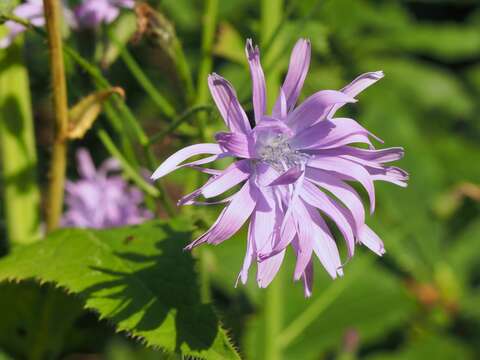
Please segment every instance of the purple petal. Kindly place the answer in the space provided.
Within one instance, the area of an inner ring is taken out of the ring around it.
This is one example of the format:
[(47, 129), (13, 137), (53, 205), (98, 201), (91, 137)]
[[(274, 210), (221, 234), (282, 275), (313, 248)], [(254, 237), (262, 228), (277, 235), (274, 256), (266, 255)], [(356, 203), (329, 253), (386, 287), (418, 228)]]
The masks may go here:
[(255, 120), (257, 124), (266, 112), (266, 90), (265, 79), (262, 67), (260, 61), (260, 52), (258, 46), (254, 47), (251, 39), (247, 39), (245, 51), (249, 64), (252, 81), (253, 103)]
[(355, 99), (341, 92), (332, 90), (323, 90), (312, 95), (308, 98), (293, 111), (288, 115), (287, 124), (297, 133), (323, 119), (324, 119), (332, 105), (357, 102)]
[[(371, 72), (363, 74), (359, 76), (355, 79), (348, 85), (340, 90), (344, 93), (352, 97), (356, 96), (365, 89), (379, 80), (384, 77), (384, 73), (381, 71), (377, 71), (375, 72)], [(333, 105), (329, 112), (328, 117), (329, 118), (333, 117), (335, 113), (341, 105)]]
[(305, 171), (299, 166), (294, 166), (283, 173), (268, 185), (270, 186), (285, 185), (291, 184), (297, 181), (303, 173)]
[[(304, 83), (309, 67), (311, 55), (311, 45), (309, 40), (303, 39), (297, 40), (297, 42), (292, 52), (288, 71), (284, 82), (282, 88), (285, 98), (286, 108), (286, 112), (290, 112), (294, 108)], [(282, 114), (282, 100), (280, 97), (275, 104), (273, 112), (275, 114)]]
[(88, 150), (84, 148), (79, 148), (81, 149), (78, 149), (76, 154), (78, 166), (78, 172), (83, 178), (90, 179), (95, 178), (97, 172), (95, 166)]
[(303, 274), (307, 265), (310, 262), (313, 250), (313, 246), (315, 234), (312, 222), (308, 220), (308, 214), (306, 211), (304, 206), (301, 206), (301, 202), (297, 201), (295, 205), (295, 215), (297, 235), (291, 243), (296, 254), (297, 259), (294, 272), (294, 280), (299, 280)]
[(255, 158), (255, 151), (253, 142), (251, 137), (245, 135), (241, 133), (220, 132), (215, 135), (216, 140), (223, 150), (231, 153), (241, 158)]
[(205, 198), (209, 198), (217, 196), (226, 191), (232, 188), (250, 177), (251, 172), (249, 160), (241, 160), (233, 163), (218, 176), (206, 185), (201, 192)]
[(311, 297), (312, 293), (313, 285), (313, 280), (314, 274), (313, 263), (311, 259), (307, 266), (304, 273), (303, 272), (302, 276), (304, 287), (304, 294), (305, 298), (307, 298)]
[(272, 111), (272, 116), (283, 120), (286, 118), (288, 113), (287, 108), (286, 97), (284, 92), (282, 88), (280, 90), (279, 96), (275, 105)]
[(383, 149), (366, 149), (348, 146), (342, 146), (336, 148), (326, 149), (322, 149), (321, 153), (326, 155), (333, 156), (338, 156), (347, 155), (370, 161), (379, 163), (381, 164), (396, 161), (404, 157), (404, 149), (400, 147), (396, 147)]
[[(222, 153), (222, 150), (219, 145), (215, 144), (207, 143), (203, 143), (201, 144), (197, 144), (186, 147), (178, 151), (165, 160), (157, 169), (150, 178), (155, 180), (162, 177), (171, 172), (181, 167), (180, 164), (187, 159), (193, 156), (203, 154), (212, 154), (217, 155)], [(196, 163), (191, 165), (199, 165), (197, 161)]]
[(234, 235), (242, 226), (250, 216), (255, 206), (256, 200), (249, 182), (246, 182), (241, 189), (232, 198), (231, 202), (224, 208), (216, 221), (210, 229), (204, 234), (187, 246), (186, 249), (190, 250), (195, 247), (203, 243), (208, 243), (217, 245)]
[(283, 261), (285, 254), (285, 249), (277, 254), (259, 263), (258, 262), (257, 277), (257, 283), (260, 288), (266, 288), (271, 282), (274, 278), (278, 272)]
[(362, 244), (366, 246), (372, 251), (376, 253), (377, 255), (382, 256), (385, 252), (385, 250), (384, 245), (382, 241), (375, 232), (374, 232), (366, 225), (365, 225), (359, 235), (359, 239)]
[(215, 102), (220, 113), (229, 129), (233, 132), (240, 132), (246, 134), (250, 132), (251, 128), (247, 117), (237, 98), (235, 91), (229, 82), (217, 74), (213, 73), (208, 78), (208, 82), (211, 94)]

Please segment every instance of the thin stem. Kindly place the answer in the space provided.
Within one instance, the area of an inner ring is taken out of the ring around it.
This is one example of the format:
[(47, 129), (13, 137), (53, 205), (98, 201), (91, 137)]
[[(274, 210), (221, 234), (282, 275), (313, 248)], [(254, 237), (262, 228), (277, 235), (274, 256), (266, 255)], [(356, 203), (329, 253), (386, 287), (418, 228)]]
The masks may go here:
[(105, 130), (99, 130), (97, 134), (102, 143), (112, 156), (116, 158), (120, 163), (126, 176), (130, 179), (141, 189), (146, 193), (151, 196), (155, 197), (159, 197), (160, 193), (155, 187), (144, 180), (138, 173), (128, 162), (122, 155), (121, 153)]
[(280, 360), (282, 357), (281, 344), (279, 340), (279, 335), (282, 329), (283, 319), (283, 280), (282, 271), (279, 271), (275, 279), (266, 290), (264, 302), (265, 321), (264, 346), (264, 359), (275, 360)]
[(155, 143), (160, 141), (177, 129), (178, 127), (186, 121), (193, 115), (199, 112), (205, 111), (210, 112), (213, 108), (209, 105), (199, 105), (191, 108), (187, 110), (175, 119), (167, 128), (160, 132), (152, 136), (149, 141), (149, 145), (153, 145)]
[(120, 55), (123, 61), (131, 73), (135, 78), (140, 85), (150, 97), (160, 110), (165, 117), (170, 118), (175, 117), (176, 113), (175, 109), (170, 103), (156, 88), (146, 75), (130, 53), (125, 46), (120, 43), (115, 36), (114, 32), (109, 32), (109, 36), (112, 41), (116, 44), (120, 51)]
[(50, 52), (49, 53), (53, 93), (53, 99), (55, 114), (55, 125), (56, 125), (52, 159), (50, 169), (50, 176), (47, 207), (47, 231), (51, 231), (58, 227), (62, 212), (65, 180), (67, 147), (65, 136), (68, 126), (68, 105), (62, 43), (61, 32), (61, 13), (60, 2), (57, 0), (44, 0), (44, 7), (47, 30), (47, 34)]

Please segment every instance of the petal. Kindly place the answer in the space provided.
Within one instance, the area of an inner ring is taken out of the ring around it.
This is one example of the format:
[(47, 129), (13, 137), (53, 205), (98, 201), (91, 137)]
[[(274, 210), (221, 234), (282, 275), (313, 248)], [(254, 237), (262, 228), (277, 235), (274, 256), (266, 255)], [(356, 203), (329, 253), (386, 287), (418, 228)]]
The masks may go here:
[(201, 192), (205, 198), (209, 198), (217, 196), (226, 191), (232, 188), (250, 177), (251, 173), (250, 164), (250, 160), (241, 160), (233, 163), (218, 176), (217, 176), (205, 186), (203, 188)]
[(237, 98), (235, 91), (229, 82), (217, 74), (213, 73), (208, 78), (208, 83), (210, 91), (220, 113), (229, 129), (233, 132), (240, 132), (246, 134), (250, 132), (251, 128), (247, 117)]
[(328, 273), (334, 279), (338, 276), (343, 276), (342, 264), (337, 246), (328, 226), (315, 208), (307, 204), (305, 204), (307, 210), (314, 227), (314, 231), (317, 236), (314, 237), (313, 250)]
[(79, 148), (81, 149), (78, 149), (76, 154), (77, 158), (78, 168), (78, 172), (83, 178), (90, 179), (95, 178), (97, 172), (94, 164), (90, 154), (88, 150), (84, 148)]
[(246, 253), (242, 267), (242, 268), (237, 278), (237, 283), (236, 281), (235, 287), (237, 286), (239, 279), (245, 285), (248, 279), (248, 272), (252, 262), (255, 256), (255, 247), (253, 233), (253, 227), (254, 222), (253, 217), (249, 225), (248, 233), (247, 238), (247, 246)]
[(225, 152), (227, 151), (241, 158), (255, 158), (255, 151), (252, 137), (240, 133), (220, 132), (215, 135), (215, 139)]
[[(187, 159), (193, 156), (203, 154), (212, 154), (217, 155), (223, 152), (219, 145), (207, 143), (197, 144), (186, 147), (180, 150), (172, 155), (163, 162), (152, 175), (151, 179), (156, 179), (160, 178), (173, 171), (179, 168), (181, 163)], [(195, 165), (200, 165), (198, 164), (192, 164)]]
[(366, 246), (372, 251), (376, 253), (377, 255), (382, 256), (385, 252), (385, 250), (384, 245), (382, 241), (375, 232), (374, 232), (366, 225), (365, 225), (359, 235), (359, 239), (362, 244)]
[[(309, 40), (303, 39), (297, 40), (297, 42), (291, 54), (289, 68), (284, 82), (282, 88), (285, 98), (286, 108), (287, 112), (292, 111), (297, 101), (304, 83), (309, 67), (311, 55), (311, 45)], [(275, 114), (281, 114), (282, 100), (280, 97), (275, 104), (273, 112)]]
[(348, 146), (341, 146), (336, 148), (326, 149), (322, 149), (321, 153), (326, 155), (333, 156), (339, 156), (346, 155), (356, 157), (365, 160), (379, 163), (380, 164), (396, 161), (404, 157), (404, 149), (401, 147), (396, 147), (381, 149), (365, 149), (356, 147)]
[(329, 172), (313, 168), (308, 168), (306, 171), (306, 178), (318, 186), (330, 192), (338, 199), (343, 202), (350, 211), (355, 222), (357, 230), (358, 231), (364, 226), (365, 220), (365, 210), (363, 204), (359, 195), (352, 187)]
[(373, 213), (375, 208), (375, 191), (372, 176), (363, 166), (351, 161), (338, 157), (316, 156), (308, 160), (307, 166), (331, 172), (334, 172), (337, 177), (342, 180), (351, 180), (358, 181), (364, 188), (369, 196), (370, 202), (370, 213)]
[(409, 179), (409, 174), (401, 168), (395, 167), (386, 167), (381, 170), (370, 168), (368, 170), (370, 173), (373, 180), (377, 180), (389, 182), (397, 185), (403, 187), (407, 187), (407, 182)]
[(185, 248), (189, 250), (205, 242), (212, 244), (217, 245), (234, 235), (242, 226), (247, 220), (255, 207), (256, 199), (253, 188), (251, 187), (250, 182), (246, 182), (241, 189), (232, 198), (230, 203), (224, 208), (216, 221), (209, 230)]
[(323, 90), (312, 95), (308, 98), (292, 112), (288, 115), (287, 124), (297, 133), (319, 121), (324, 119), (331, 106), (338, 104), (352, 103), (357, 101), (355, 99), (339, 91), (329, 90)]
[(287, 117), (287, 108), (286, 97), (284, 92), (282, 88), (280, 90), (279, 96), (274, 107), (272, 111), (272, 116), (283, 120)]
[(258, 123), (266, 112), (266, 90), (265, 79), (262, 67), (260, 61), (260, 52), (258, 46), (254, 47), (251, 39), (247, 39), (245, 51), (249, 64), (252, 81), (253, 104), (254, 110), (254, 114), (256, 123)]
[(274, 278), (278, 272), (283, 261), (285, 254), (285, 249), (279, 253), (257, 264), (257, 283), (260, 288), (266, 288), (271, 282)]
[(353, 256), (355, 243), (353, 227), (349, 220), (345, 215), (340, 206), (328, 196), (311, 183), (305, 180), (304, 185), (300, 191), (300, 195), (303, 200), (310, 205), (317, 208), (331, 218), (335, 222), (346, 241), (349, 256)]
[[(384, 73), (381, 71), (377, 71), (375, 72), (370, 72), (363, 74), (359, 76), (355, 79), (348, 85), (341, 89), (342, 92), (352, 97), (356, 96), (365, 89), (379, 80), (384, 77)], [(328, 115), (329, 118), (333, 117), (335, 113), (341, 105), (333, 105)]]
[(304, 294), (305, 298), (309, 298), (312, 294), (313, 286), (313, 281), (314, 273), (313, 264), (312, 260), (310, 260), (302, 276), (304, 287)]
[(297, 231), (297, 235), (292, 242), (292, 245), (296, 254), (297, 259), (294, 272), (294, 280), (299, 280), (303, 274), (307, 265), (310, 262), (313, 250), (313, 246), (315, 233), (314, 232), (313, 223), (309, 221), (308, 214), (306, 211), (304, 206), (302, 206), (300, 201), (296, 201), (294, 212), (295, 223)]

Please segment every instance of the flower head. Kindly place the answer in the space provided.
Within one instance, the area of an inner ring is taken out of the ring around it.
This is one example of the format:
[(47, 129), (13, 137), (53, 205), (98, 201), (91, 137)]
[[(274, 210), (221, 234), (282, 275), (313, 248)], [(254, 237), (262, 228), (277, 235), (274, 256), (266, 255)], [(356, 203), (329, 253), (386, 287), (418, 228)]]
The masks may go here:
[[(190, 249), (204, 243), (219, 244), (233, 235), (249, 220), (247, 251), (239, 278), (244, 284), (247, 280), (248, 271), (253, 261), (258, 261), (257, 280), (259, 287), (267, 287), (280, 268), (287, 247), (291, 245), (297, 257), (294, 279), (303, 281), (306, 297), (311, 295), (313, 279), (313, 254), (315, 254), (332, 278), (343, 274), (338, 248), (324, 217), (331, 218), (345, 239), (349, 257), (353, 256), (356, 244), (363, 244), (379, 255), (385, 253), (382, 241), (365, 223), (365, 210), (359, 195), (349, 182), (358, 182), (368, 192), (371, 214), (375, 205), (374, 181), (383, 180), (405, 187), (408, 176), (403, 170), (386, 164), (403, 157), (403, 148), (375, 149), (371, 138), (381, 141), (353, 119), (345, 118), (334, 118), (336, 111), (345, 104), (354, 102), (357, 94), (383, 77), (380, 71), (363, 74), (339, 91), (327, 90), (316, 92), (297, 106), (297, 102), (309, 67), (311, 46), (308, 40), (300, 39), (293, 49), (287, 74), (271, 114), (266, 115), (266, 90), (264, 74), (261, 66), (259, 49), (248, 39), (246, 49), (252, 81), (254, 118), (251, 125), (230, 83), (215, 73), (209, 76), (208, 83), (213, 98), (229, 130), (216, 135), (216, 144), (199, 144), (186, 147), (169, 157), (152, 175), (153, 180), (181, 167), (191, 167), (211, 175), (210, 179), (199, 189), (181, 199), (179, 204), (206, 204), (195, 200), (199, 197), (213, 198), (241, 184), (240, 190), (233, 195), (218, 202), (226, 204), (219, 217), (210, 229), (186, 248)], [(207, 169), (200, 166), (225, 157), (233, 158), (234, 162), (224, 170)], [(189, 157), (208, 153), (206, 158), (184, 163)], [(353, 145), (365, 144), (367, 148)]]
[(119, 16), (121, 7), (122, 8), (130, 9), (134, 7), (134, 0), (84, 0), (81, 4), (75, 8), (75, 14), (81, 26), (89, 28), (96, 28), (103, 23), (109, 24), (115, 20)]
[(85, 148), (77, 150), (78, 171), (81, 178), (75, 182), (67, 180), (66, 189), (66, 203), (67, 209), (62, 220), (62, 226), (72, 227), (104, 228), (137, 224), (153, 217), (151, 213), (141, 207), (143, 200), (143, 193), (134, 186), (130, 186), (121, 176), (110, 174), (120, 169), (119, 163), (113, 158), (106, 160), (97, 171), (89, 153)]

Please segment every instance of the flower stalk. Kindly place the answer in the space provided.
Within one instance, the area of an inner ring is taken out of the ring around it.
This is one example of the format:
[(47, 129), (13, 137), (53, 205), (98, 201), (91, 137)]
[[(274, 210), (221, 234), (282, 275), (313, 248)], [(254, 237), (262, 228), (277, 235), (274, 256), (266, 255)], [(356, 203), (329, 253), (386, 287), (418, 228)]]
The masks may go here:
[(50, 170), (50, 174), (47, 205), (47, 216), (46, 221), (47, 227), (47, 231), (51, 231), (58, 227), (62, 213), (64, 193), (67, 147), (67, 142), (65, 137), (68, 127), (68, 112), (67, 91), (65, 75), (61, 29), (61, 9), (60, 1), (56, 0), (44, 0), (44, 7), (47, 31), (47, 35), (49, 48), (49, 57), (51, 72), (51, 77), (53, 92), (53, 100), (55, 115), (55, 132)]

